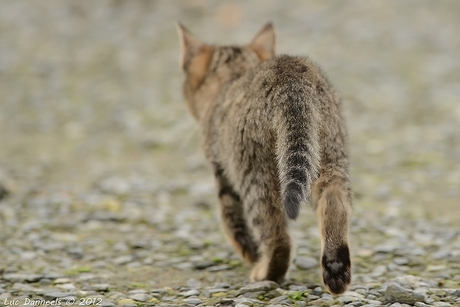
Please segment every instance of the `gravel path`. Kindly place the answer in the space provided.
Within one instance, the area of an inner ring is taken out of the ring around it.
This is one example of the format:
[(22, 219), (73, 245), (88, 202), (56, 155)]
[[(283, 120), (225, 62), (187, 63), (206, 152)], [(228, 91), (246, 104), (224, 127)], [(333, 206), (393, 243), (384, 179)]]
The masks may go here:
[[(0, 4), (1, 49), (0, 176), (0, 306), (58, 305), (63, 306), (260, 306), (460, 306), (460, 102), (460, 26), (458, 1), (378, 1), (263, 1), (230, 2), (212, 1), (24, 1), (6, 0)], [(199, 134), (183, 103), (180, 90), (182, 76), (177, 67), (179, 47), (174, 22), (179, 19), (197, 35), (211, 42), (245, 42), (270, 18), (278, 28), (280, 53), (307, 53), (321, 64), (343, 95), (349, 124), (355, 206), (351, 229), (354, 278), (351, 289), (338, 298), (327, 293), (319, 281), (320, 240), (314, 214), (307, 208), (292, 226), (299, 252), (287, 283), (280, 285), (270, 282), (248, 283), (249, 269), (225, 241), (219, 225), (213, 179), (199, 147)]]
[[(14, 210), (14, 206), (2, 206), (0, 213), (8, 220), (2, 231), (0, 301), (17, 299), (24, 304), (26, 298), (38, 300), (54, 300), (75, 297), (95, 305), (93, 299), (99, 299), (103, 306), (134, 306), (138, 304), (166, 306), (260, 306), (305, 305), (326, 306), (396, 306), (400, 303), (418, 306), (460, 306), (460, 230), (445, 223), (397, 216), (390, 212), (379, 214), (356, 208), (352, 226), (352, 240), (355, 279), (350, 291), (338, 298), (326, 293), (319, 280), (319, 236), (313, 215), (305, 212), (299, 222), (292, 225), (298, 245), (298, 256), (287, 283), (280, 285), (270, 282), (248, 283), (249, 270), (225, 242), (210, 206), (199, 201), (173, 214), (166, 194), (159, 194), (153, 205), (148, 203), (148, 195), (156, 194), (146, 182), (117, 181), (108, 179), (100, 184), (104, 189), (96, 188), (79, 195), (61, 191), (45, 192), (30, 191), (22, 201), (12, 196), (5, 200), (6, 204), (22, 204), (21, 210)], [(125, 183), (130, 195), (124, 195), (121, 183)], [(157, 188), (162, 191), (178, 189), (166, 186)]]

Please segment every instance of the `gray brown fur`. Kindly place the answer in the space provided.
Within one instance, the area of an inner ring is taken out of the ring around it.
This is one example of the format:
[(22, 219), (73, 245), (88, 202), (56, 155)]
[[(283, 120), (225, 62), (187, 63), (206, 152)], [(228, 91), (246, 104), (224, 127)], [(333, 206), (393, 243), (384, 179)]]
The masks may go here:
[(204, 44), (179, 25), (182, 47), (182, 67), (186, 75), (184, 86), (184, 96), (190, 111), (200, 125), (204, 151), (214, 170), (218, 188), (223, 226), (226, 235), (245, 260), (254, 265), (251, 275), (253, 281), (266, 279), (280, 282), (284, 280), (294, 255), (294, 251), (289, 232), (288, 221), (297, 217), (302, 204), (309, 199), (318, 214), (322, 239), (322, 252), (321, 261), (324, 285), (333, 293), (343, 293), (351, 282), (351, 268), (348, 238), (348, 226), (352, 200), (349, 178), (349, 168), (345, 129), (340, 99), (319, 67), (305, 57), (275, 56), (275, 37), (273, 25), (269, 23), (262, 28), (251, 43), (246, 46), (217, 46)]

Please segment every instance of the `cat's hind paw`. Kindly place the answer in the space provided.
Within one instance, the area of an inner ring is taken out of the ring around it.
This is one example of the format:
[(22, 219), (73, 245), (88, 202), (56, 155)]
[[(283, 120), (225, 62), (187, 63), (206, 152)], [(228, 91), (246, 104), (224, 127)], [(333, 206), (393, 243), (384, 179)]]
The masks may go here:
[[(350, 255), (348, 246), (344, 245), (338, 248), (333, 252), (329, 251), (324, 253), (322, 257), (322, 272), (323, 282), (330, 292), (334, 294), (340, 294), (346, 291), (351, 282), (351, 266)], [(330, 255), (335, 255), (335, 257), (330, 257)]]

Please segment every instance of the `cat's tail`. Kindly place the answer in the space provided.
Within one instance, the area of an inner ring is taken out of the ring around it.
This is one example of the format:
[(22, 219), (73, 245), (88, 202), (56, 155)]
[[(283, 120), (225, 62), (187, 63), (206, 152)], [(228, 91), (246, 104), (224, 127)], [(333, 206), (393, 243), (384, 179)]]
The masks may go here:
[(281, 188), (281, 197), (283, 205), (289, 218), (296, 219), (299, 213), (301, 206), (307, 199), (310, 195), (312, 183), (317, 177), (320, 162), (319, 133), (320, 114), (313, 100), (314, 96), (308, 93), (306, 89), (297, 89), (294, 91), (286, 91), (286, 95), (280, 95), (279, 100), (279, 111), (275, 117), (275, 122), (277, 133), (277, 152), (278, 166)]

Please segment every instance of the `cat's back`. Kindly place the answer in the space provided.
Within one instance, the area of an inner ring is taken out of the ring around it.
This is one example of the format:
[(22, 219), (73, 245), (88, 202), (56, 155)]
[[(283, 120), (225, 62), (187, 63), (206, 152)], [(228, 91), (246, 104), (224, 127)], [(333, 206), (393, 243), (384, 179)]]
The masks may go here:
[(264, 78), (266, 82), (272, 82), (278, 84), (278, 86), (283, 86), (287, 84), (297, 83), (305, 85), (319, 85), (323, 83), (328, 83), (323, 74), (320, 68), (307, 57), (299, 56), (280, 55), (261, 63), (258, 67), (255, 68), (256, 72), (256, 76)]
[[(318, 96), (325, 95), (330, 96), (333, 92), (332, 86), (322, 71), (320, 67), (306, 57), (298, 56), (280, 55), (265, 61), (248, 71), (239, 78), (232, 81), (220, 97), (221, 111), (232, 114), (236, 117), (247, 116), (254, 112), (260, 116), (264, 114), (271, 117), (276, 110), (276, 105), (280, 103), (286, 103), (286, 97), (290, 97), (295, 98), (299, 95)], [(280, 99), (282, 95), (285, 99)], [(262, 116), (259, 120), (263, 120)]]

